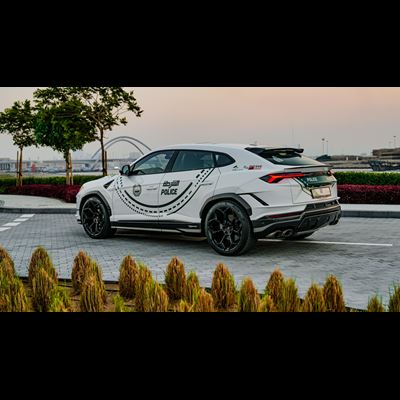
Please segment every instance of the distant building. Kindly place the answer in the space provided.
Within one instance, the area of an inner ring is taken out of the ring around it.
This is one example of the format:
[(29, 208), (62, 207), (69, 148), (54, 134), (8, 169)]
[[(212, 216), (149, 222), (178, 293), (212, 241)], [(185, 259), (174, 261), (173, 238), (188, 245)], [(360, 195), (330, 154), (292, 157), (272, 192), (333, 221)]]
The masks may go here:
[(396, 148), (390, 148), (374, 149), (372, 153), (375, 156), (380, 158), (393, 159), (400, 159), (400, 147)]
[[(13, 160), (9, 158), (1, 158), (0, 161), (0, 172), (15, 172), (16, 170), (16, 160)], [(31, 171), (33, 163), (30, 161), (25, 161), (23, 160), (22, 164), (22, 168), (24, 172), (26, 172)]]

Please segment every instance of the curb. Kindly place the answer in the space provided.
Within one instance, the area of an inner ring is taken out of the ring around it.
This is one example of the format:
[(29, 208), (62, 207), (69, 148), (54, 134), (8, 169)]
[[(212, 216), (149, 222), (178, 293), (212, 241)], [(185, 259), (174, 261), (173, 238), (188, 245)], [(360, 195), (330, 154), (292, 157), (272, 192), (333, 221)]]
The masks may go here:
[(36, 214), (70, 214), (68, 215), (76, 214), (76, 209), (74, 208), (21, 208), (3, 207), (2, 208), (0, 204), (0, 213), (6, 213), (25, 214), (29, 213)]
[(369, 211), (347, 210), (343, 210), (342, 208), (342, 217), (346, 217), (367, 218), (400, 218), (400, 212), (398, 211)]

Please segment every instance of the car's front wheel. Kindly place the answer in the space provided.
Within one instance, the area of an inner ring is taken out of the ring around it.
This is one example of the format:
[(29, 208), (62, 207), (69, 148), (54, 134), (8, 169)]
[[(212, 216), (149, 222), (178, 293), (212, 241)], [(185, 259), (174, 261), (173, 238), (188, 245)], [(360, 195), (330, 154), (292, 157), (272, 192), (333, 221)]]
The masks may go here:
[(221, 201), (212, 206), (206, 215), (204, 228), (208, 242), (213, 249), (221, 255), (232, 256), (245, 253), (254, 245), (256, 241), (249, 218), (246, 212), (242, 207), (235, 203), (230, 201)]
[(97, 197), (93, 196), (86, 199), (82, 207), (81, 216), (81, 220), (85, 231), (91, 238), (96, 239), (101, 239), (109, 237), (113, 235), (116, 230), (111, 228), (110, 217), (107, 209), (105, 205), (102, 200)]

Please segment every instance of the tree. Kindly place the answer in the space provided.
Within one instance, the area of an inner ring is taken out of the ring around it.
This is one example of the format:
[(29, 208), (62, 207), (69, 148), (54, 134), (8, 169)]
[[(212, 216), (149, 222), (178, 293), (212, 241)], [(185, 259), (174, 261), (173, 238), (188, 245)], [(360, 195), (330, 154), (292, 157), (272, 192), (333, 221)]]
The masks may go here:
[(14, 102), (13, 106), (4, 110), (4, 111), (0, 113), (0, 132), (12, 135), (14, 145), (18, 147), (19, 151), (19, 158), (17, 168), (17, 186), (21, 186), (23, 177), (22, 171), (23, 149), (37, 144), (36, 143), (33, 125), (35, 116), (35, 112), (29, 100), (26, 100), (22, 102)]
[(95, 128), (82, 114), (82, 104), (78, 101), (73, 99), (57, 104), (48, 104), (45, 100), (37, 102), (37, 112), (34, 124), (36, 140), (39, 145), (48, 146), (54, 150), (62, 153), (66, 164), (66, 184), (73, 184), (72, 175), (72, 166), (70, 160), (70, 151), (81, 150), (85, 144), (94, 140)]
[(94, 140), (98, 140), (101, 146), (102, 166), (103, 176), (107, 175), (107, 169), (105, 157), (104, 139), (106, 131), (111, 131), (116, 126), (127, 124), (127, 119), (123, 115), (129, 112), (133, 112), (139, 118), (143, 111), (138, 104), (134, 96), (133, 91), (127, 92), (121, 87), (54, 87), (56, 88), (38, 89), (34, 95), (38, 100), (45, 99), (52, 104), (59, 104), (66, 101), (73, 100), (79, 102), (82, 110), (82, 114), (87, 120), (87, 121), (95, 126)]

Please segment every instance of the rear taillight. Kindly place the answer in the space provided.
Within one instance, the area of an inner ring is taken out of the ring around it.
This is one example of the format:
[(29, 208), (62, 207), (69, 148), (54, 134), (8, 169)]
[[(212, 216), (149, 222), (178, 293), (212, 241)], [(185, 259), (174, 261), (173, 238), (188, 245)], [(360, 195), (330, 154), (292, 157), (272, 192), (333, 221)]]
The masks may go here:
[(284, 179), (291, 179), (296, 178), (303, 177), (306, 175), (303, 173), (281, 173), (277, 174), (271, 174), (261, 177), (260, 179), (268, 183), (277, 183)]

